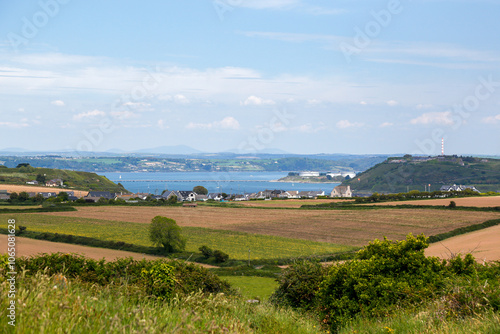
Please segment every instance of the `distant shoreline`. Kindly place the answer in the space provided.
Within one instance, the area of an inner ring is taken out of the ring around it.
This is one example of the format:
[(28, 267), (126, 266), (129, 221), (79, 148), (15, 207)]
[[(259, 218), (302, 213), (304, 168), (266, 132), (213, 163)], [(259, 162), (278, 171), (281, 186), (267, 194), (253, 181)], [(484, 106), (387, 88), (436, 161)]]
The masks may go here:
[(341, 184), (341, 182), (335, 181), (326, 181), (328, 182), (320, 181), (303, 181), (305, 180), (298, 181), (280, 180), (271, 180), (268, 182), (272, 182), (289, 183), (299, 183), (318, 184)]

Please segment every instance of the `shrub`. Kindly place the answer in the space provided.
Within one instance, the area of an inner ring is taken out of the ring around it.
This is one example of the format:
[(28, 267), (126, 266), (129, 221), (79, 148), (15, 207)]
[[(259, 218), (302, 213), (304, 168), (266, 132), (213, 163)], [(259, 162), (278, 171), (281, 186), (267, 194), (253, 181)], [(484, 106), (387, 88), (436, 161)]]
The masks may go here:
[(164, 262), (155, 262), (150, 269), (142, 269), (141, 274), (147, 293), (156, 296), (160, 300), (169, 300), (172, 296), (175, 286), (175, 282), (174, 268), (168, 264)]
[(229, 259), (229, 255), (219, 250), (214, 250), (213, 253), (214, 258), (217, 263), (221, 263), (225, 262)]
[(361, 313), (365, 315), (380, 316), (386, 315), (395, 306), (424, 300), (429, 297), (444, 284), (444, 274), (445, 266), (437, 258), (425, 257), (424, 250), (428, 245), (425, 236), (414, 237), (410, 234), (404, 241), (394, 242), (386, 239), (382, 241), (376, 240), (357, 253), (356, 260), (332, 266), (321, 285), (318, 295), (320, 300), (323, 322), (330, 324), (333, 330), (337, 330), (340, 326)]
[(323, 280), (327, 271), (319, 262), (304, 261), (297, 262), (284, 270), (280, 277), (276, 279), (279, 284), (277, 289), (270, 298), (271, 302), (276, 305), (280, 305), (289, 306), (297, 308), (312, 309), (316, 306), (316, 293), (318, 292), (320, 284)]
[(203, 255), (205, 259), (208, 259), (213, 256), (213, 252), (214, 253), (212, 249), (205, 245), (204, 245), (200, 247), (199, 250)]
[(447, 206), (450, 208), (456, 208), (456, 206), (457, 206), (455, 201), (450, 201), (449, 205)]

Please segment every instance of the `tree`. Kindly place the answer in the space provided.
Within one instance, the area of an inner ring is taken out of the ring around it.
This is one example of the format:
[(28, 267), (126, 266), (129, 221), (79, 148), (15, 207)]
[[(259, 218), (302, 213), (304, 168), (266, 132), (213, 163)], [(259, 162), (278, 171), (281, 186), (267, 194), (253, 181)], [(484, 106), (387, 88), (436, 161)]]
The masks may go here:
[(158, 247), (163, 247), (166, 253), (170, 253), (178, 251), (182, 251), (185, 249), (186, 241), (181, 233), (181, 228), (177, 224), (175, 220), (165, 217), (157, 216), (153, 218), (149, 228), (150, 240)]
[(18, 198), (19, 201), (26, 201), (30, 199), (29, 195), (28, 193), (23, 191), (24, 192), (20, 192)]
[(28, 163), (20, 163), (15, 167), (17, 168), (26, 167), (30, 167), (30, 164)]
[(19, 196), (18, 193), (14, 192), (13, 191), (10, 195), (10, 200), (13, 201), (18, 200)]
[(44, 175), (38, 174), (37, 173), (36, 180), (37, 182), (41, 184), (45, 184), (46, 180), (46, 177)]
[(205, 187), (201, 186), (196, 186), (193, 188), (193, 192), (194, 192), (199, 195), (206, 195), (208, 194), (208, 190)]
[(64, 202), (69, 200), (69, 194), (66, 192), (58, 192), (60, 193), (56, 196), (59, 198)]

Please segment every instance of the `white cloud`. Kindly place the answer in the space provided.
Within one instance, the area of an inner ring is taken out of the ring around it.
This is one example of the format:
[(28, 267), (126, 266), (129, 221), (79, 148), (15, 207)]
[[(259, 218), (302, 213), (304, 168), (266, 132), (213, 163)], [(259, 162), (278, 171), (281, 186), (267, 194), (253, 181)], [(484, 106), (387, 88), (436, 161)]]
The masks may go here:
[(318, 126), (319, 127), (314, 127), (311, 123), (307, 123), (296, 127), (291, 128), (292, 131), (297, 131), (303, 133), (316, 133), (325, 129), (326, 129), (326, 126), (322, 125)]
[(353, 127), (360, 127), (364, 125), (363, 123), (354, 122), (354, 123), (351, 122), (347, 120), (342, 120), (338, 122), (337, 121), (336, 126), (337, 128), (342, 129)]
[(65, 104), (62, 100), (55, 100), (51, 102), (52, 105), (61, 107), (66, 105)]
[(245, 101), (239, 103), (242, 105), (255, 105), (259, 106), (264, 105), (274, 105), (275, 103), (274, 101), (269, 99), (265, 99), (252, 95), (253, 96), (249, 96)]
[(445, 112), (433, 112), (425, 113), (420, 116), (416, 118), (411, 120), (410, 123), (415, 125), (419, 124), (423, 124), (425, 125), (429, 124), (448, 125), (453, 125), (454, 123), (453, 119), (452, 118), (452, 114), (449, 110)]
[(387, 104), (388, 105), (392, 107), (393, 106), (395, 106), (399, 104), (397, 101), (393, 100), (390, 100), (386, 102)]
[(166, 120), (161, 119), (157, 121), (157, 125), (161, 130), (170, 128), (171, 127), (167, 125), (165, 121)]
[(363, 105), (368, 105), (368, 103), (364, 101), (361, 101), (360, 104)]
[(425, 109), (430, 109), (434, 107), (432, 104), (418, 104), (416, 107), (416, 109), (420, 109), (418, 110)]
[(385, 122), (381, 124), (380, 123), (380, 127), (389, 127), (394, 125), (393, 123), (389, 122)]
[(123, 120), (128, 119), (140, 117), (139, 116), (138, 114), (131, 111), (112, 111), (114, 112), (110, 112), (111, 116), (117, 119)]
[(226, 117), (220, 121), (216, 121), (209, 123), (197, 123), (191, 122), (187, 125), (186, 126), (187, 129), (223, 129), (236, 130), (240, 128), (240, 125), (238, 121), (233, 117), (227, 116), (229, 117)]
[(85, 112), (83, 112), (73, 116), (73, 119), (77, 121), (78, 121), (89, 118), (94, 118), (100, 116), (104, 116), (106, 112), (100, 111), (96, 109), (96, 110)]
[(499, 122), (500, 122), (500, 114), (499, 114), (495, 116), (486, 117), (482, 119), (483, 124), (484, 123), (491, 124), (495, 124)]
[(0, 122), (0, 126), (15, 128), (19, 128), (28, 127), (29, 125), (28, 123), (24, 122), (20, 121), (22, 122), (17, 123), (11, 122)]
[(246, 0), (237, 2), (238, 6), (243, 7), (255, 9), (279, 9), (288, 8), (299, 4), (301, 0)]

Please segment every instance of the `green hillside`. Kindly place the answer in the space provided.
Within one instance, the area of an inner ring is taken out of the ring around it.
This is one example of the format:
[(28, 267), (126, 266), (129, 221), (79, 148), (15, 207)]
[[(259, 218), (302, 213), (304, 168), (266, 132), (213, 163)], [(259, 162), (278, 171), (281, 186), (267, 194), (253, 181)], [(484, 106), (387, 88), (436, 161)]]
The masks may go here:
[(342, 185), (350, 185), (352, 190), (357, 193), (370, 193), (374, 192), (385, 193), (396, 193), (414, 190), (424, 191), (429, 189), (429, 183), (431, 192), (439, 189), (443, 185), (474, 185), (480, 192), (500, 191), (500, 159), (449, 156), (427, 157), (413, 157), (409, 155), (402, 157), (390, 158), (358, 175), (353, 179), (344, 181)]
[(126, 191), (121, 184), (116, 184), (104, 177), (94, 173), (77, 171), (43, 168), (36, 168), (26, 164), (13, 168), (8, 168), (0, 165), (0, 184), (13, 184), (26, 185), (26, 182), (38, 180), (41, 186), (45, 184), (44, 183), (54, 179), (59, 179), (63, 180), (64, 188), (69, 189), (105, 191), (118, 192), (126, 192)]

